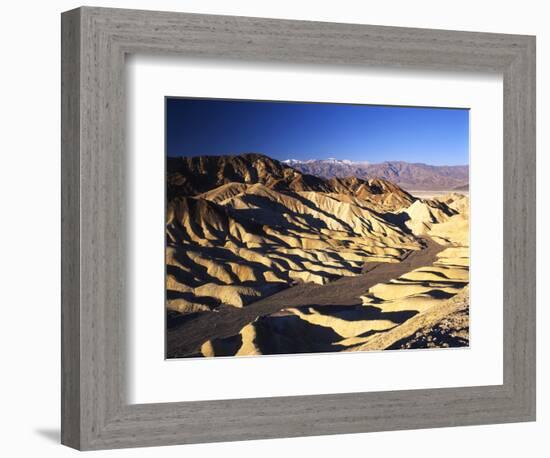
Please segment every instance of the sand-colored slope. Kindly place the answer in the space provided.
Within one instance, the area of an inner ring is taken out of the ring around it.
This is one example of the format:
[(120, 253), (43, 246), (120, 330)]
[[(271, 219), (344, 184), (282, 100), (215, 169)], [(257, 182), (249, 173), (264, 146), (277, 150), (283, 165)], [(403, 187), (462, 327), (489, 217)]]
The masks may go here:
[[(181, 319), (168, 332), (169, 356), (214, 356), (271, 354), (328, 351), (362, 351), (372, 349), (429, 346), (454, 326), (463, 328), (469, 278), (469, 202), (466, 196), (453, 194), (430, 199), (416, 199), (385, 180), (360, 180), (352, 178), (325, 180), (305, 175), (256, 154), (238, 160), (198, 159), (179, 163), (181, 168), (171, 177), (166, 221), (167, 309)], [(462, 309), (451, 311), (448, 304), (454, 297), (461, 298)], [(451, 321), (441, 322), (441, 310), (456, 314)], [(455, 342), (468, 342), (462, 328)], [(186, 167), (194, 173), (185, 176)]]
[(469, 196), (453, 193), (444, 196), (429, 200), (417, 200), (401, 214), (404, 218), (406, 226), (416, 235), (428, 234), (432, 237), (439, 243), (460, 246), (469, 246)]
[(375, 305), (384, 311), (409, 310), (422, 311), (436, 305), (442, 300), (456, 294), (469, 283), (469, 271), (468, 266), (460, 265), (463, 258), (462, 253), (447, 249), (437, 254), (437, 260), (433, 265), (419, 268), (386, 283), (378, 284), (368, 290), (362, 298), (364, 305)]
[[(362, 305), (361, 296), (370, 288), (406, 274), (420, 266), (433, 265), (443, 247), (427, 239), (423, 241), (425, 246), (422, 250), (412, 251), (403, 261), (396, 263), (379, 262), (369, 264), (364, 273), (353, 276), (346, 276), (322, 285), (310, 283), (303, 283), (250, 303), (244, 309), (226, 305), (220, 305), (216, 313), (201, 313), (180, 329), (168, 330), (168, 345), (174, 356), (184, 356), (192, 354), (199, 350), (206, 340), (210, 340), (213, 344), (220, 343), (221, 347), (217, 354), (229, 354), (224, 343), (228, 338), (233, 344), (229, 347), (237, 351), (234, 344), (236, 337), (244, 327), (251, 323), (261, 327), (260, 336), (266, 336), (258, 347), (265, 353), (277, 353), (311, 351), (336, 351), (347, 347), (338, 343), (343, 341), (344, 337), (331, 328), (329, 323), (333, 321), (344, 330), (348, 325), (352, 331), (338, 331), (345, 335), (356, 334), (362, 339), (365, 332), (382, 332), (374, 329), (371, 320), (381, 321), (390, 321), (384, 327), (397, 325), (414, 315), (417, 311), (401, 310), (384, 312), (375, 306)], [(292, 309), (298, 309), (304, 315), (321, 315), (327, 326), (322, 326), (313, 322), (317, 318), (313, 316), (310, 322), (298, 316)], [(276, 345), (268, 336), (278, 335)]]
[(358, 200), (370, 208), (382, 211), (397, 211), (410, 205), (414, 202), (413, 196), (389, 181), (377, 178), (372, 178), (365, 180), (354, 177), (347, 177), (345, 178), (334, 178), (329, 181), (333, 190), (332, 192), (344, 196), (348, 196)]
[(442, 301), (439, 305), (415, 314), (411, 312), (391, 315), (386, 319), (358, 319), (357, 315), (375, 314), (375, 311), (341, 310), (299, 312), (299, 316), (279, 314), (262, 317), (245, 326), (240, 334), (241, 342), (229, 348), (228, 342), (235, 342), (235, 337), (216, 339), (208, 342), (208, 347), (213, 342), (218, 352), (207, 354), (202, 347), (203, 356), (244, 356), (293, 352), (342, 351), (364, 351), (397, 348), (418, 348), (468, 345), (468, 289), (465, 288), (452, 298)]
[[(282, 193), (258, 183), (250, 185), (234, 183), (223, 185), (198, 197), (176, 198), (168, 204), (167, 219), (168, 248), (166, 260), (170, 277), (169, 290), (183, 290), (201, 300), (194, 301), (192, 297), (177, 301), (168, 301), (168, 307), (179, 312), (200, 310), (199, 304), (207, 298), (240, 308), (258, 298), (298, 282), (325, 284), (339, 277), (359, 274), (365, 262), (398, 262), (408, 251), (421, 249), (419, 241), (358, 199), (340, 202), (338, 194), (313, 193), (306, 191), (298, 193)], [(265, 284), (276, 284), (271, 289)]]
[(378, 333), (366, 338), (360, 343), (356, 341), (356, 345), (351, 345), (346, 351), (366, 351), (390, 349), (443, 347), (468, 345), (469, 341), (469, 287), (466, 286), (454, 296), (422, 311), (403, 323), (384, 333)]
[(253, 356), (265, 354), (276, 354), (310, 352), (353, 351), (368, 351), (409, 348), (432, 348), (456, 346), (467, 346), (469, 342), (469, 288), (467, 285), (455, 295), (417, 313), (410, 311), (392, 314), (378, 311), (374, 309), (361, 311), (357, 309), (339, 310), (309, 310), (291, 309), (286, 313), (261, 317), (248, 324), (235, 336), (213, 339), (204, 343), (195, 355), (208, 357), (217, 356)]

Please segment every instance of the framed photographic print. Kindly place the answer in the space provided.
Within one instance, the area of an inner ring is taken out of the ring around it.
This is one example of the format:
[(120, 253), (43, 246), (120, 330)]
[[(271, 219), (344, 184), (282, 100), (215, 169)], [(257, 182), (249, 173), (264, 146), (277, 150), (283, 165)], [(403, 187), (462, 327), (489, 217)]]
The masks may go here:
[(82, 7), (62, 14), (62, 443), (83, 450), (527, 421), (535, 419), (535, 39), (525, 36)]

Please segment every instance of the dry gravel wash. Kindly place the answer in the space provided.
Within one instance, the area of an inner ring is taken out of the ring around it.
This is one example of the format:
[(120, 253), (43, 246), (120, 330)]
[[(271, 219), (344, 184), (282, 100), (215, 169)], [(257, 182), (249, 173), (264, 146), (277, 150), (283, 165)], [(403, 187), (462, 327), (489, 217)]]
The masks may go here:
[(417, 268), (431, 265), (437, 260), (437, 254), (446, 248), (425, 235), (422, 239), (424, 244), (424, 249), (408, 252), (402, 261), (397, 263), (374, 262), (366, 264), (362, 274), (352, 277), (343, 277), (326, 285), (302, 284), (287, 289), (241, 308), (223, 305), (214, 312), (198, 313), (182, 316), (169, 321), (166, 338), (166, 347), (169, 351), (166, 356), (170, 358), (184, 357), (198, 353), (202, 344), (209, 340), (220, 339), (236, 335), (248, 324), (260, 317), (273, 314), (287, 308), (305, 306), (356, 306), (362, 304), (361, 296), (370, 288), (379, 283), (385, 283)]

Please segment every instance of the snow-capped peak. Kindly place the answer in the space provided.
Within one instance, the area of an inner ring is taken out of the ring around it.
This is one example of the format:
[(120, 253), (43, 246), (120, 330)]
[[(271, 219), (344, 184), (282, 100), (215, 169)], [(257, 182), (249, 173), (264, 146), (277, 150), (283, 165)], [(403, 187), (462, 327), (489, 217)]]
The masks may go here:
[(355, 162), (350, 160), (344, 159), (343, 160), (334, 158), (328, 158), (326, 159), (318, 161), (320, 162), (334, 164), (342, 164), (349, 165), (358, 164)]
[(356, 165), (365, 165), (369, 163), (366, 161), (357, 162), (345, 159), (339, 159), (331, 157), (333, 158), (321, 159), (313, 159), (302, 161), (304, 160), (290, 159), (284, 160), (281, 162), (288, 165), (305, 164), (320, 163), (333, 164)]

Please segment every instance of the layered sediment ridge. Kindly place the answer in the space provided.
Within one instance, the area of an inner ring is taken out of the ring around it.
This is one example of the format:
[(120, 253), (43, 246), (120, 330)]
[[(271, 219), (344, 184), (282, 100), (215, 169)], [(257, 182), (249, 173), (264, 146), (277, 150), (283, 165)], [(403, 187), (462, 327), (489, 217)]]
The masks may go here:
[[(416, 315), (426, 313), (463, 291), (468, 282), (469, 247), (468, 234), (468, 196), (453, 194), (435, 199), (417, 199), (394, 184), (382, 179), (337, 178), (327, 179), (306, 175), (262, 155), (251, 154), (239, 156), (180, 158), (168, 163), (168, 197), (166, 226), (167, 306), (169, 313), (168, 356), (217, 356), (352, 350), (366, 350), (374, 337), (401, 327)], [(380, 283), (370, 284), (372, 278), (380, 278)]]

